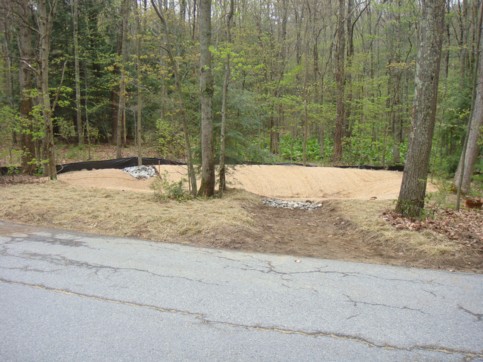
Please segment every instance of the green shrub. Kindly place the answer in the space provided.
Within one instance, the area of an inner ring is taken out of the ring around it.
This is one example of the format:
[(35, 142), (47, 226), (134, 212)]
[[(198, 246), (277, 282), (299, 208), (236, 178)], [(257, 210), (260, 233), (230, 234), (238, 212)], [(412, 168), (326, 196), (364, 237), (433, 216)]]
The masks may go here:
[(166, 171), (150, 186), (154, 191), (155, 198), (160, 201), (174, 200), (179, 201), (186, 201), (191, 199), (194, 197), (183, 186), (187, 181), (186, 179), (182, 179), (178, 181), (169, 181), (168, 176), (168, 172)]

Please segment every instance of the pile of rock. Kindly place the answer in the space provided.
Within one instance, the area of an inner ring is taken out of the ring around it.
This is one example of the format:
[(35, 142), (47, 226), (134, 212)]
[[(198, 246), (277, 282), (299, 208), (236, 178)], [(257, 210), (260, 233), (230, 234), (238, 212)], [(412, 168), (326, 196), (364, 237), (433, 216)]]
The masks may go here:
[(127, 167), (123, 169), (123, 171), (129, 173), (129, 174), (137, 179), (147, 179), (156, 175), (156, 171), (154, 167), (152, 166), (136, 166), (132, 167)]
[(293, 201), (274, 199), (262, 199), (262, 203), (270, 207), (292, 209), (313, 210), (321, 207), (321, 204), (317, 202), (313, 202), (309, 200), (305, 201)]

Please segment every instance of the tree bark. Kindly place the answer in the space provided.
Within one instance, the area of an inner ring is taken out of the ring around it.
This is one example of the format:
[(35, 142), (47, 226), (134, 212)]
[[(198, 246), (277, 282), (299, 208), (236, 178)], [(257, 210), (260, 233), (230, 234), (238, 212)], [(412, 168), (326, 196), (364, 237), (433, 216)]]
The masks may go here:
[(31, 175), (34, 173), (37, 166), (35, 156), (35, 146), (33, 136), (33, 129), (31, 113), (33, 105), (32, 98), (29, 94), (30, 90), (34, 88), (33, 83), (33, 68), (32, 63), (35, 57), (34, 52), (32, 34), (31, 29), (33, 17), (32, 11), (27, 0), (17, 2), (17, 8), (18, 16), (23, 18), (18, 21), (19, 27), (18, 40), (18, 44), (20, 56), (19, 69), (19, 80), (20, 102), (19, 111), (21, 119), (20, 139), (21, 147), (21, 165), (23, 173)]
[(122, 17), (121, 40), (121, 61), (120, 74), (121, 72), (118, 100), (119, 98), (117, 116), (116, 139), (116, 158), (122, 158), (122, 146), (125, 145), (126, 130), (125, 126), (126, 122), (125, 118), (126, 114), (125, 110), (126, 102), (126, 68), (128, 58), (127, 47), (127, 41), (128, 21), (130, 9), (129, 0), (123, 0), (122, 7)]
[(212, 101), (214, 90), (214, 85), (212, 73), (211, 54), (209, 49), (211, 42), (211, 0), (200, 0), (200, 7), (199, 23), (200, 29), (200, 79), (201, 101), (201, 153), (202, 163), (201, 182), (199, 194), (210, 197), (214, 194), (215, 180), (213, 148), (213, 130), (212, 107)]
[[(278, 34), (279, 50), (277, 56), (278, 61), (271, 61), (272, 65), (270, 75), (270, 81), (275, 81), (276, 83), (272, 95), (273, 99), (278, 99), (282, 93), (280, 84), (283, 79), (287, 62), (287, 34), (288, 12), (288, 0), (282, 0), (280, 1), (282, 8), (281, 22)], [(274, 100), (272, 100), (270, 119), (269, 123), (270, 131), (270, 152), (275, 155), (279, 154), (280, 138), (280, 129), (282, 124), (282, 120), (284, 116), (284, 107), (280, 104), (276, 105)], [(272, 50), (274, 47), (274, 42), (271, 42)]]
[[(225, 164), (226, 132), (226, 115), (228, 91), (229, 86), (231, 69), (230, 58), (230, 53), (231, 49), (229, 49), (225, 61), (224, 77), (222, 93), (221, 123), (220, 138), (220, 155), (219, 168), (220, 166), (219, 175), (219, 191), (222, 196), (226, 188), (226, 168)], [(230, 47), (231, 44), (231, 29), (234, 12), (234, 0), (230, 0), (229, 10), (227, 16), (227, 42)]]
[(401, 85), (402, 77), (401, 60), (402, 62), (401, 49), (402, 46), (401, 41), (401, 17), (400, 13), (401, 9), (401, 1), (399, 0), (394, 2), (397, 6), (396, 13), (392, 17), (388, 35), (389, 39), (388, 43), (389, 45), (390, 57), (388, 67), (388, 84), (389, 108), (390, 122), (393, 136), (392, 161), (395, 164), (401, 164), (400, 147), (402, 140)]
[(427, 179), (435, 120), (441, 55), (442, 42), (444, 30), (445, 0), (421, 0), (422, 16), (420, 21), (419, 36), (419, 47), (416, 64), (415, 87), (415, 95), (413, 107), (412, 132), (402, 183), (396, 209), (402, 215), (412, 217), (420, 217), (424, 208)]
[(45, 144), (48, 160), (48, 164), (47, 171), (48, 175), (51, 180), (56, 180), (57, 178), (54, 138), (54, 133), (51, 104), (49, 92), (49, 69), (50, 39), (53, 22), (53, 16), (57, 2), (57, 1), (40, 0), (38, 4), (39, 8), (39, 24), (40, 46), (40, 81), (42, 109), (42, 112), (45, 124)]
[(181, 86), (181, 80), (180, 80), (178, 63), (173, 54), (172, 46), (169, 40), (169, 29), (165, 18), (162, 12), (155, 3), (154, 0), (150, 0), (152, 5), (161, 22), (165, 34), (165, 46), (161, 48), (167, 53), (172, 71), (176, 90), (176, 96), (179, 106), (179, 111), (181, 115), (181, 121), (183, 130), (187, 163), (190, 190), (193, 196), (197, 196), (197, 182), (193, 162), (188, 123), (188, 117), (185, 106)]
[[(468, 193), (470, 189), (472, 175), (476, 161), (480, 152), (480, 147), (478, 141), (480, 135), (480, 131), (483, 125), (483, 1), (480, 5), (479, 32), (479, 39), (477, 51), (478, 54), (475, 83), (475, 92), (474, 96), (471, 116), (467, 132), (468, 132), (466, 144), (466, 149), (463, 149), (458, 166), (454, 179), (454, 184), (456, 188), (460, 188), (462, 193)], [(460, 174), (464, 170), (463, 175)]]
[(78, 144), (81, 145), (84, 143), (84, 128), (82, 122), (81, 90), (80, 79), (79, 51), (78, 32), (78, 0), (72, 0), (73, 12), (73, 34), (74, 56), (75, 90), (76, 118), (76, 123), (78, 139)]
[(336, 60), (336, 72), (335, 77), (337, 86), (337, 90), (336, 113), (337, 112), (334, 136), (334, 150), (333, 161), (336, 163), (340, 162), (342, 158), (342, 141), (344, 132), (345, 114), (344, 94), (345, 92), (345, 0), (339, 0), (338, 17), (337, 39)]
[(143, 104), (142, 83), (141, 60), (141, 55), (142, 39), (144, 28), (141, 18), (142, 9), (140, 4), (135, 0), (134, 3), (136, 14), (135, 12), (136, 20), (136, 59), (135, 63), (136, 67), (136, 78), (137, 94), (137, 98), (136, 125), (136, 144), (137, 150), (138, 166), (142, 165), (142, 110)]
[(355, 11), (354, 4), (354, 0), (348, 0), (348, 4), (346, 24), (347, 28), (347, 70), (345, 73), (345, 87), (347, 90), (347, 94), (345, 107), (344, 114), (344, 137), (350, 137), (352, 133), (352, 127), (350, 119), (351, 117), (353, 96), (352, 81), (352, 63), (354, 55), (354, 27), (357, 20), (357, 17), (353, 23), (353, 12)]

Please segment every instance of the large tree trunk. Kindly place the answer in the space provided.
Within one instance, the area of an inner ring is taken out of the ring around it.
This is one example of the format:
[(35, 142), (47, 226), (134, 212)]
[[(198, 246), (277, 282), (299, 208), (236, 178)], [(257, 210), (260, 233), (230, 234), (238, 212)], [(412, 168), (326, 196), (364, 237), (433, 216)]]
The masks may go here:
[(49, 65), (50, 43), (50, 39), (53, 22), (52, 16), (55, 12), (57, 1), (50, 2), (46, 0), (40, 0), (38, 5), (39, 7), (39, 24), (40, 46), (40, 81), (42, 109), (42, 112), (45, 124), (45, 148), (47, 153), (48, 161), (47, 172), (50, 179), (53, 180), (57, 179), (53, 124), (52, 115), (52, 111), (49, 92)]
[(212, 101), (214, 90), (213, 78), (212, 73), (211, 54), (209, 49), (211, 42), (211, 0), (200, 0), (200, 16), (199, 20), (200, 32), (200, 77), (201, 99), (201, 150), (202, 166), (201, 183), (199, 193), (205, 196), (210, 196), (214, 195), (215, 179), (213, 149), (213, 131), (212, 108)]
[[(467, 132), (468, 132), (466, 144), (467, 144), (466, 149), (463, 149), (458, 166), (454, 179), (454, 184), (456, 188), (462, 187), (460, 189), (462, 193), (467, 193), (470, 189), (472, 175), (476, 161), (480, 152), (480, 146), (478, 145), (478, 141), (481, 129), (483, 125), (483, 2), (480, 2), (479, 34), (478, 53), (477, 66), (477, 70), (475, 82), (475, 93), (473, 101), (472, 112)], [(464, 171), (462, 176), (461, 174), (462, 168)]]
[(407, 158), (400, 192), (396, 208), (397, 211), (405, 216), (414, 217), (421, 216), (424, 205), (431, 147), (435, 121), (441, 52), (444, 29), (445, 0), (421, 0), (422, 14), (419, 31), (419, 48), (417, 57), (415, 81), (415, 95), (413, 108), (412, 131)]
[(337, 113), (336, 120), (334, 138), (334, 150), (333, 161), (336, 163), (340, 162), (342, 158), (342, 141), (344, 132), (345, 114), (344, 96), (345, 86), (345, 0), (339, 0), (338, 21), (337, 38), (336, 61), (336, 72), (335, 77), (337, 86), (337, 90), (336, 113)]

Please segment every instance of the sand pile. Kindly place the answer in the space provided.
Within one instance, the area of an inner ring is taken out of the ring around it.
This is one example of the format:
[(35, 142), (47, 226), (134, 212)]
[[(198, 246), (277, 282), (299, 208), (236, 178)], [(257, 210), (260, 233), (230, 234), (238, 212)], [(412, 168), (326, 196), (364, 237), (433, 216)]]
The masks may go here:
[[(228, 186), (232, 188), (240, 188), (256, 194), (272, 198), (315, 199), (396, 199), (398, 195), (402, 178), (402, 172), (349, 169), (343, 169), (327, 167), (315, 167), (265, 165), (261, 166), (237, 166), (229, 171), (227, 178)], [(108, 169), (102, 170), (73, 172), (59, 175), (59, 179), (72, 185), (87, 187), (94, 187), (118, 190), (146, 192), (152, 192), (150, 187), (156, 178), (144, 180), (138, 180), (122, 170)], [(185, 166), (167, 166), (157, 166), (160, 175), (174, 181), (187, 178)], [(428, 191), (435, 191), (434, 185), (428, 185)]]

